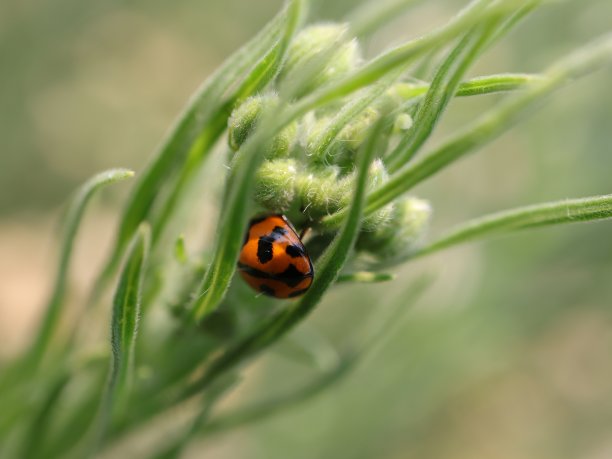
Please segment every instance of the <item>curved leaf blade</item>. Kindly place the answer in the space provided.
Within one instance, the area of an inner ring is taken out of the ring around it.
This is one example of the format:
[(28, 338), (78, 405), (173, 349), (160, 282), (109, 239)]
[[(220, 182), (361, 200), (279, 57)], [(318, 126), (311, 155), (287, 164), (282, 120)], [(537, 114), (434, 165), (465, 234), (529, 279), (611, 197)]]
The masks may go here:
[(121, 413), (129, 396), (134, 365), (134, 357), (144, 280), (144, 272), (146, 268), (149, 249), (150, 229), (147, 225), (143, 224), (132, 240), (114, 297), (111, 327), (111, 344), (112, 350), (110, 371), (105, 391), (101, 403), (95, 427), (94, 449), (103, 439), (112, 417)]
[(410, 258), (426, 255), (459, 244), (487, 237), (496, 234), (503, 234), (520, 230), (551, 225), (584, 222), (608, 219), (612, 218), (612, 195), (605, 195), (578, 199), (572, 199), (533, 205), (494, 213), (461, 224), (436, 240), (414, 253)]
[[(229, 183), (229, 190), (225, 198), (217, 231), (216, 249), (211, 263), (203, 279), (197, 295), (190, 307), (190, 313), (193, 321), (198, 322), (211, 312), (215, 310), (226, 292), (234, 272), (248, 218), (248, 208), (255, 172), (263, 159), (264, 148), (269, 140), (270, 131), (262, 120), (262, 126), (245, 143), (237, 153), (233, 169), (228, 179)], [(279, 56), (283, 56), (299, 24), (303, 11), (303, 1), (295, 0), (290, 5), (288, 19), (282, 40), (282, 48), (279, 52)], [(262, 115), (264, 121), (270, 118), (271, 114)]]
[(36, 335), (36, 340), (30, 351), (30, 357), (34, 366), (39, 362), (46, 349), (50, 345), (63, 310), (68, 274), (73, 250), (77, 233), (85, 211), (88, 204), (97, 191), (106, 185), (133, 177), (133, 171), (125, 169), (112, 169), (96, 175), (87, 181), (78, 191), (69, 206), (65, 219), (62, 244), (60, 254), (58, 269), (51, 297), (46, 307), (46, 311)]
[(313, 284), (300, 301), (280, 311), (255, 328), (252, 332), (214, 360), (200, 380), (189, 388), (182, 394), (181, 398), (189, 397), (214, 381), (228, 370), (250, 358), (275, 342), (291, 330), (317, 306), (327, 289), (334, 283), (350, 253), (358, 234), (367, 186), (368, 169), (380, 142), (380, 134), (383, 128), (383, 122), (379, 121), (372, 130), (361, 151), (353, 200), (347, 216), (341, 230), (316, 264), (315, 270), (316, 274)]
[(290, 10), (286, 8), (257, 35), (249, 42), (237, 51), (209, 78), (196, 91), (179, 117), (162, 142), (153, 158), (141, 175), (122, 214), (115, 244), (93, 294), (95, 300), (118, 265), (122, 252), (141, 222), (147, 218), (161, 189), (177, 168), (184, 162), (192, 147), (199, 139), (205, 138), (199, 147), (201, 156), (205, 157), (216, 140), (223, 131), (229, 111), (240, 95), (236, 91), (228, 95), (228, 91), (244, 78), (244, 74), (266, 56), (285, 30)]
[[(408, 191), (418, 184), (450, 164), (493, 140), (512, 127), (551, 94), (572, 81), (612, 62), (612, 34), (604, 36), (570, 55), (550, 67), (543, 77), (528, 85), (524, 91), (506, 100), (485, 114), (432, 152), (416, 160), (392, 176), (389, 181), (371, 194), (364, 214), (369, 215)], [(344, 210), (323, 219), (323, 223), (329, 227), (337, 227), (343, 219)]]

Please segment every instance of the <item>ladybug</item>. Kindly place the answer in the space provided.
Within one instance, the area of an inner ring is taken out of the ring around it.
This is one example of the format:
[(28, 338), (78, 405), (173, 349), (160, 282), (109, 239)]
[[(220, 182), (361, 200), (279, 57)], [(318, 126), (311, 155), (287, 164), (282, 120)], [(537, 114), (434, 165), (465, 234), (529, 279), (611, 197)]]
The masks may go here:
[(276, 298), (293, 298), (304, 294), (312, 284), (314, 273), (313, 265), (298, 234), (291, 224), (284, 215), (276, 214), (251, 220), (239, 258), (238, 268), (242, 277), (251, 287), (257, 291)]

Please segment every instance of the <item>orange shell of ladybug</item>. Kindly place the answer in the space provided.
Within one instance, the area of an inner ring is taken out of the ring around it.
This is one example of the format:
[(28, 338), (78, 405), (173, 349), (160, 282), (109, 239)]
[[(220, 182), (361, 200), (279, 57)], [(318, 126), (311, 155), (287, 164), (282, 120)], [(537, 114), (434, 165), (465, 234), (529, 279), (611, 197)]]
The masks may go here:
[(311, 286), (314, 274), (313, 265), (297, 232), (284, 215), (272, 215), (251, 220), (240, 255), (238, 266), (241, 276), (254, 290), (276, 298), (292, 298), (302, 295)]

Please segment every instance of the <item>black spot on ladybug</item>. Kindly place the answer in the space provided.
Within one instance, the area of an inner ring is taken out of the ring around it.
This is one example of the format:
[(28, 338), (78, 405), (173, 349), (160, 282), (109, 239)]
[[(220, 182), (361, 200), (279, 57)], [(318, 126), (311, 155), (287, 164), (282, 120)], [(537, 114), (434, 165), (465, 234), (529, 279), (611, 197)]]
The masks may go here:
[(274, 233), (283, 236), (287, 234), (287, 230), (284, 228), (276, 225), (272, 231)]
[(272, 240), (266, 237), (261, 237), (258, 242), (257, 257), (261, 264), (264, 264), (272, 260), (273, 256), (273, 245)]
[(275, 296), (275, 290), (267, 285), (263, 284), (259, 287), (261, 292), (267, 295), (271, 296)]
[(251, 267), (250, 266), (239, 263), (238, 266), (240, 270), (254, 277), (264, 279), (271, 279), (274, 277), (269, 274)]
[(286, 253), (292, 258), (303, 257), (305, 254), (303, 250), (303, 249), (298, 246), (294, 245), (287, 245), (285, 249)]
[(289, 264), (288, 268), (284, 271), (275, 276), (276, 279), (284, 283), (290, 287), (294, 287), (298, 285), (307, 275), (299, 271), (293, 264)]

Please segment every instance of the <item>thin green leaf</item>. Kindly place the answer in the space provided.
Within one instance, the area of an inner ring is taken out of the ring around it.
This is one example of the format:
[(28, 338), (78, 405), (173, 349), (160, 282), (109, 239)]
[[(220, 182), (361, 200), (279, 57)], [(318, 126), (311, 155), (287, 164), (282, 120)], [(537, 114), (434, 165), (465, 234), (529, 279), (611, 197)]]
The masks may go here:
[(190, 442), (194, 440), (207, 424), (212, 410), (219, 399), (227, 392), (234, 387), (238, 381), (237, 377), (230, 377), (222, 379), (212, 388), (208, 390), (202, 402), (202, 407), (192, 422), (189, 428), (183, 432), (173, 441), (167, 446), (167, 440), (163, 449), (159, 452), (154, 453), (151, 457), (153, 459), (175, 459), (180, 458), (183, 452)]
[(461, 34), (479, 22), (508, 9), (507, 1), (492, 6), (490, 0), (474, 0), (460, 13), (443, 26), (428, 34), (411, 41), (382, 54), (352, 74), (338, 81), (324, 87), (301, 100), (294, 106), (293, 111), (297, 116), (304, 114), (310, 110), (324, 105), (377, 81), (382, 77), (397, 68), (408, 64), (426, 53), (444, 46), (448, 41)]
[(365, 271), (358, 271), (360, 272), (349, 273), (340, 275), (335, 283), (375, 283), (386, 282), (394, 280), (396, 276), (390, 273), (373, 272)]
[[(448, 165), (496, 138), (523, 118), (531, 110), (552, 93), (572, 81), (609, 63), (612, 59), (612, 35), (607, 35), (572, 54), (550, 67), (543, 78), (532, 83), (522, 92), (498, 105), (431, 153), (415, 161), (397, 173), (387, 182), (369, 196), (365, 214), (368, 215), (384, 206)], [(345, 211), (341, 211), (324, 219), (324, 224), (330, 227), (336, 227), (342, 220)]]
[(206, 436), (212, 433), (223, 432), (249, 424), (253, 424), (295, 407), (314, 398), (342, 380), (353, 370), (358, 360), (354, 354), (348, 354), (343, 356), (338, 364), (317, 377), (311, 382), (299, 388), (289, 392), (273, 396), (269, 399), (258, 402), (244, 408), (237, 409), (219, 417), (202, 426), (198, 434)]
[(174, 251), (174, 257), (180, 264), (185, 265), (188, 263), (189, 259), (186, 248), (184, 235), (181, 234), (175, 242)]
[(170, 186), (172, 191), (167, 199), (161, 206), (161, 212), (152, 219), (153, 235), (152, 239), (153, 245), (159, 239), (172, 217), (180, 207), (180, 202), (186, 191), (196, 176), (205, 158), (219, 136), (226, 128), (231, 109), (241, 101), (262, 89), (278, 75), (283, 63), (293, 31), (297, 25), (291, 20), (297, 15), (301, 14), (297, 6), (288, 11), (287, 22), (284, 34), (256, 64), (227, 102), (211, 120), (200, 137), (195, 143), (182, 167), (178, 177)]
[(234, 272), (242, 238), (247, 222), (248, 197), (250, 192), (254, 174), (261, 160), (266, 142), (292, 121), (311, 110), (350, 93), (381, 78), (385, 75), (408, 63), (423, 53), (437, 46), (441, 46), (448, 40), (479, 20), (499, 11), (484, 0), (475, 0), (460, 14), (445, 26), (433, 33), (386, 53), (352, 75), (303, 98), (280, 115), (275, 113), (273, 120), (266, 123), (266, 116), (262, 116), (260, 126), (241, 148), (236, 156), (236, 171), (230, 179), (236, 186), (231, 187), (224, 205), (219, 228), (216, 249), (213, 261), (190, 308), (192, 320), (198, 322), (217, 307), (226, 292)]
[(30, 352), (30, 358), (34, 367), (38, 364), (44, 353), (51, 344), (64, 307), (68, 273), (76, 237), (82, 218), (88, 203), (97, 191), (106, 185), (132, 177), (135, 173), (126, 169), (112, 169), (96, 175), (87, 181), (79, 190), (70, 204), (65, 218), (63, 236), (58, 269), (52, 293), (34, 342)]
[(202, 378), (183, 393), (181, 398), (187, 397), (207, 386), (228, 370), (256, 354), (272, 344), (291, 330), (313, 310), (320, 301), (324, 294), (337, 278), (354, 244), (359, 230), (364, 198), (367, 187), (368, 168), (379, 144), (382, 127), (380, 120), (374, 127), (361, 152), (353, 200), (347, 216), (342, 228), (330, 246), (320, 258), (315, 268), (315, 276), (313, 284), (300, 301), (282, 310), (267, 320), (213, 361)]
[(149, 248), (150, 231), (149, 227), (143, 224), (135, 236), (130, 247), (114, 298), (111, 328), (111, 339), (112, 349), (111, 366), (108, 381), (101, 405), (96, 427), (96, 445), (103, 440), (112, 417), (118, 416), (125, 407), (130, 392), (134, 366), (134, 357), (143, 287), (143, 282)]
[(493, 17), (483, 25), (478, 26), (468, 33), (452, 51), (442, 64), (436, 73), (427, 93), (414, 118), (414, 126), (390, 154), (385, 162), (389, 171), (394, 172), (409, 161), (423, 145), (430, 136), (457, 89), (463, 77), (469, 68), (484, 49), (497, 26), (501, 22), (501, 18)]
[[(523, 89), (529, 85), (545, 78), (542, 75), (536, 74), (504, 73), (504, 74), (487, 75), (476, 77), (466, 80), (459, 85), (455, 94), (456, 97), (466, 97), (491, 94), (519, 90)], [(404, 100), (413, 102), (420, 97), (426, 94), (430, 86), (428, 83), (403, 83), (395, 87), (396, 94)]]
[(44, 453), (44, 448), (50, 426), (53, 424), (53, 416), (59, 400), (70, 379), (70, 375), (66, 372), (61, 372), (51, 383), (47, 390), (46, 395), (43, 401), (32, 417), (31, 422), (27, 429), (27, 432), (24, 438), (23, 450), (19, 457), (26, 459), (42, 458), (46, 457)]
[(316, 369), (320, 371), (325, 371), (337, 365), (340, 359), (340, 355), (332, 343), (312, 326), (306, 323), (284, 338), (274, 350), (293, 363), (299, 362)]
[(455, 94), (463, 77), (469, 68), (482, 53), (486, 49), (509, 32), (514, 25), (529, 12), (533, 10), (540, 1), (533, 1), (528, 5), (524, 6), (517, 12), (501, 13), (490, 18), (470, 31), (453, 50), (437, 71), (425, 97), (416, 114), (414, 121), (414, 126), (390, 154), (386, 162), (389, 172), (395, 172), (410, 160), (429, 138), (448, 104)]
[(371, 0), (356, 8), (346, 16), (346, 22), (350, 24), (351, 30), (356, 37), (364, 37), (376, 31), (384, 24), (396, 18), (406, 10), (422, 0)]
[(329, 157), (331, 148), (334, 141), (345, 126), (383, 94), (401, 75), (405, 69), (402, 68), (392, 72), (384, 77), (378, 82), (365, 89), (356, 98), (345, 105), (320, 134), (316, 140), (313, 149), (313, 155), (324, 163), (328, 162), (331, 158)]
[[(190, 307), (190, 313), (193, 320), (197, 322), (215, 309), (225, 294), (235, 270), (235, 265), (237, 260), (248, 218), (249, 201), (255, 172), (263, 159), (266, 144), (270, 141), (269, 131), (266, 127), (266, 120), (271, 119), (272, 114), (263, 114), (261, 126), (245, 143), (237, 153), (229, 179), (229, 191), (226, 196), (217, 232), (216, 248), (213, 260), (203, 279), (197, 296)], [(303, 2), (297, 0), (291, 3), (283, 41), (285, 50), (293, 36), (300, 21), (303, 9)]]
[[(199, 156), (205, 157), (216, 140), (221, 134), (228, 115), (237, 98), (244, 95), (247, 87), (241, 87), (242, 93), (236, 91), (227, 96), (228, 91), (244, 78), (245, 73), (268, 55), (270, 50), (283, 34), (292, 9), (291, 4), (275, 18), (256, 36), (227, 60), (196, 92), (163, 141), (156, 154), (140, 177), (123, 212), (115, 245), (97, 284), (93, 296), (95, 300), (118, 265), (123, 250), (141, 222), (147, 217), (160, 190), (171, 175), (185, 160), (195, 143), (199, 141), (200, 147)], [(183, 181), (189, 181), (187, 176)], [(184, 171), (181, 176), (187, 175)]]
[(540, 75), (522, 74), (499, 74), (472, 78), (462, 83), (457, 90), (456, 96), (462, 97), (491, 94), (495, 93), (511, 91), (522, 89), (529, 85), (542, 80), (544, 78)]
[(501, 234), (525, 229), (559, 224), (585, 222), (612, 218), (612, 195), (606, 195), (577, 199), (566, 200), (533, 205), (499, 212), (472, 220), (462, 224), (453, 229), (443, 236), (414, 253), (411, 258), (428, 254), (456, 245), (497, 234)]
[(368, 357), (376, 353), (387, 340), (394, 335), (405, 321), (407, 313), (411, 310), (410, 306), (414, 304), (422, 295), (431, 283), (431, 278), (424, 277), (411, 284), (405, 295), (401, 295), (402, 301), (397, 301), (387, 314), (375, 314), (376, 322), (370, 325), (367, 336), (350, 351), (341, 356), (336, 363), (322, 374), (306, 385), (288, 393), (274, 396), (268, 399), (223, 415), (205, 425), (200, 433), (204, 435), (229, 430), (260, 421), (285, 411), (312, 399), (340, 382)]

